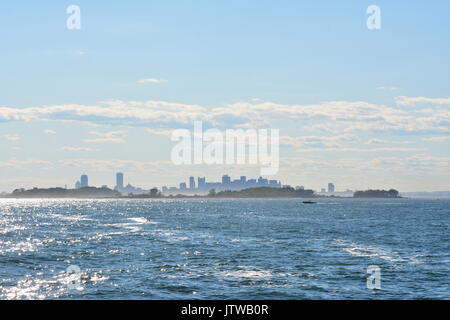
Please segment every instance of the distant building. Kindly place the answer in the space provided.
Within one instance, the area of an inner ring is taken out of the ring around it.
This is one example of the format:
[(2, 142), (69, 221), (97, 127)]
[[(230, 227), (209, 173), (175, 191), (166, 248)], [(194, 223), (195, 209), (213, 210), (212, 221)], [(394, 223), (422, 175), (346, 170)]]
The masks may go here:
[(218, 192), (228, 190), (237, 191), (249, 188), (267, 187), (276, 188), (281, 188), (282, 186), (280, 181), (276, 180), (270, 180), (260, 177), (258, 180), (252, 179), (247, 180), (247, 176), (240, 176), (240, 178), (232, 180), (229, 175), (226, 174), (222, 176), (221, 182), (206, 182), (206, 177), (197, 177), (197, 186), (195, 183), (195, 178), (191, 176), (188, 181), (188, 183), (183, 182), (179, 184), (179, 187), (162, 188), (164, 194), (199, 194), (206, 193), (213, 189)]
[(80, 181), (76, 181), (75, 185), (75, 189), (80, 189), (81, 188), (81, 184)]
[(204, 176), (203, 178), (199, 177), (198, 176), (198, 181), (197, 186), (199, 190), (204, 190), (206, 182), (206, 178)]
[(261, 186), (267, 186), (268, 184), (268, 179), (265, 179), (261, 177), (259, 177), (258, 180), (258, 185)]
[(124, 174), (122, 173), (116, 173), (116, 189), (119, 191), (124, 188)]
[(335, 191), (335, 187), (333, 183), (329, 183), (328, 186), (328, 193), (334, 193)]
[(84, 174), (83, 174), (80, 179), (80, 188), (88, 187), (89, 185), (88, 180), (88, 176)]
[(134, 195), (147, 193), (149, 191), (144, 189), (137, 187), (134, 186), (129, 183), (125, 186), (124, 179), (124, 174), (120, 172), (116, 173), (116, 185), (114, 188), (115, 190), (120, 192), (123, 195), (135, 194)]
[(269, 180), (269, 186), (273, 188), (276, 188), (281, 186), (281, 184), (276, 180)]
[(321, 193), (325, 193), (326, 191), (326, 189), (325, 188), (321, 188)]
[(229, 176), (226, 174), (222, 176), (222, 184), (225, 185), (226, 185), (230, 184), (231, 180), (230, 176)]
[(192, 175), (189, 179), (189, 189), (194, 190), (195, 188), (195, 179)]

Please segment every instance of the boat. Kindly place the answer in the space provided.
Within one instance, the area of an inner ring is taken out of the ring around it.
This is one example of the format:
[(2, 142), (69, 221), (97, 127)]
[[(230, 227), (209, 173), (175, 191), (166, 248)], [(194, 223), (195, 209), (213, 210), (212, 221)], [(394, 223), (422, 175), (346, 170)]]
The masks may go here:
[(316, 202), (308, 200), (309, 201), (303, 201), (303, 204), (316, 204)]

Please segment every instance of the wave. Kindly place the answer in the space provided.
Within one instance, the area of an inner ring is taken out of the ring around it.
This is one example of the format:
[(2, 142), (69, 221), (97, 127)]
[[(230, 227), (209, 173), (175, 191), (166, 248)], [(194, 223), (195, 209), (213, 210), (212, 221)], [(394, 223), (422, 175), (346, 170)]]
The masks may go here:
[(380, 259), (391, 262), (403, 262), (415, 264), (419, 264), (423, 262), (419, 258), (427, 255), (417, 255), (409, 257), (401, 257), (400, 253), (390, 251), (376, 247), (356, 244), (352, 242), (344, 241), (346, 240), (335, 239), (334, 243), (341, 247), (343, 251), (348, 253), (354, 256), (361, 257), (379, 258)]

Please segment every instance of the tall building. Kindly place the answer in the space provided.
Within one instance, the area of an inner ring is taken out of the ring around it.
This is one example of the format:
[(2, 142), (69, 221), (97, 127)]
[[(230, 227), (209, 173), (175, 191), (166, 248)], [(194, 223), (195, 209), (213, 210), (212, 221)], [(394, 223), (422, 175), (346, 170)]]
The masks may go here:
[(80, 188), (88, 187), (89, 186), (88, 181), (88, 176), (84, 174), (83, 174), (80, 179)]
[(198, 177), (198, 183), (197, 185), (198, 189), (202, 190), (203, 189), (204, 189), (206, 183), (206, 179), (207, 178), (203, 177), (204, 178)]
[(329, 183), (328, 186), (328, 193), (334, 193), (335, 191), (335, 187), (333, 183)]
[(195, 179), (192, 175), (189, 179), (189, 189), (191, 189), (191, 190), (195, 189)]
[(258, 179), (258, 185), (261, 186), (267, 186), (268, 184), (268, 179), (267, 179), (260, 177)]
[(181, 190), (186, 190), (187, 188), (187, 186), (185, 182), (181, 182), (183, 183), (180, 183), (179, 188)]
[(124, 174), (122, 173), (116, 173), (116, 189), (119, 190), (124, 188)]
[(230, 176), (226, 174), (222, 176), (222, 183), (223, 185), (227, 185), (230, 184), (231, 180)]
[(246, 176), (240, 176), (240, 180), (241, 184), (245, 184), (246, 182)]

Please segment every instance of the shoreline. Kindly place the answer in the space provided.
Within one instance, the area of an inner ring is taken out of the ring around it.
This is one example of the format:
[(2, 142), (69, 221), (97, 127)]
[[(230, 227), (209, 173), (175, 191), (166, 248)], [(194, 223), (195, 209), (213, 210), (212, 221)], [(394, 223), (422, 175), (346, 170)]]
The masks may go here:
[[(310, 199), (318, 200), (323, 199), (334, 199), (338, 200), (343, 199), (407, 199), (416, 199), (409, 197), (345, 197), (340, 196), (328, 197), (324, 196), (316, 197), (234, 197), (230, 196), (230, 197), (193, 196), (176, 196), (154, 197), (130, 197), (126, 196), (122, 197), (11, 197), (8, 196), (4, 197), (0, 197), (0, 199), (12, 199), (16, 200), (21, 199), (52, 200), (59, 200), (63, 199), (70, 200), (157, 200), (188, 199), (211, 200), (218, 199), (216, 200), (225, 199), (237, 199), (242, 200), (246, 199), (253, 200), (258, 199), (275, 200), (286, 199), (284, 200), (293, 199), (303, 200)], [(425, 198), (416, 198), (419, 199), (427, 199)]]

